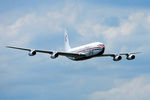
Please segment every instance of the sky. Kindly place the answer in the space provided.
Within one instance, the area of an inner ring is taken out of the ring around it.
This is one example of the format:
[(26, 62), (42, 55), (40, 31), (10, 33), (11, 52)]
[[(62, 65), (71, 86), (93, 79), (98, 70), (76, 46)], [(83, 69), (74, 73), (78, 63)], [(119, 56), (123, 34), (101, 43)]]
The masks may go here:
[[(150, 49), (150, 13), (149, 0), (83, 0), (0, 0), (0, 67), (0, 100), (67, 100), (109, 100), (113, 98), (115, 100), (149, 100), (150, 96), (150, 61), (149, 63), (150, 55), (149, 51)], [(118, 62), (114, 62), (111, 57), (95, 58), (84, 61), (80, 61), (76, 62), (60, 56), (56, 59), (51, 59), (49, 54), (38, 54), (32, 57), (29, 57), (27, 52), (9, 49), (4, 47), (7, 45), (29, 48), (34, 49), (64, 51), (64, 31), (66, 27), (68, 31), (71, 47), (74, 47), (97, 41), (104, 43), (106, 48), (105, 53), (111, 53), (130, 52), (139, 51), (143, 53), (137, 54), (135, 60), (128, 61), (124, 55), (122, 60)]]

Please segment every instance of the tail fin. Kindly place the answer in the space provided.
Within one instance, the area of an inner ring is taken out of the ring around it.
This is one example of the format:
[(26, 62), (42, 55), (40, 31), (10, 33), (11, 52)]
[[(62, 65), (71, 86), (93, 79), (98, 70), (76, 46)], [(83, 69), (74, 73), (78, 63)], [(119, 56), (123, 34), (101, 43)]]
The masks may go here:
[(67, 30), (65, 30), (65, 51), (69, 51), (67, 50), (71, 49), (69, 42)]

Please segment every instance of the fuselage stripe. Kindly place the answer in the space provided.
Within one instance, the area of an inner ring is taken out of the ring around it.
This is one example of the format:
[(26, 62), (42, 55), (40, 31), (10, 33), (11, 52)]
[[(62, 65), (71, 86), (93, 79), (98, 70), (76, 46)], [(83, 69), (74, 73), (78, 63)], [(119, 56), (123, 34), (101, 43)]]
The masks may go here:
[(83, 51), (93, 50), (99, 48), (104, 48), (104, 46), (100, 46), (91, 48), (83, 49), (83, 50), (76, 52), (78, 53), (85, 52)]

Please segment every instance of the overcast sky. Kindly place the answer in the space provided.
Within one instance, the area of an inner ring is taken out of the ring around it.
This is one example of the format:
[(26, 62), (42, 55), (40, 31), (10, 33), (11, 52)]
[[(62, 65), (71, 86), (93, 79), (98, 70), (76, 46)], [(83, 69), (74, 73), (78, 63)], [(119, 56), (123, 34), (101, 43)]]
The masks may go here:
[[(112, 99), (117, 100), (149, 100), (150, 96), (150, 52), (150, 1), (148, 0), (75, 0), (5, 0), (0, 0), (0, 73), (0, 100), (108, 100)], [(128, 61), (124, 55), (122, 60), (118, 62), (114, 62), (111, 57), (99, 58), (94, 58), (89, 60), (76, 62), (63, 57), (59, 57), (54, 60), (50, 58), (50, 55), (42, 54), (38, 54), (33, 57), (29, 57), (27, 52), (9, 49), (4, 47), (7, 45), (38, 49), (47, 50), (57, 50), (64, 51), (64, 29), (67, 28), (68, 30), (71, 47), (74, 47), (88, 43), (98, 41), (104, 43), (106, 48), (105, 53), (109, 53), (130, 52), (139, 51), (144, 53), (136, 55), (136, 59), (132, 61)]]

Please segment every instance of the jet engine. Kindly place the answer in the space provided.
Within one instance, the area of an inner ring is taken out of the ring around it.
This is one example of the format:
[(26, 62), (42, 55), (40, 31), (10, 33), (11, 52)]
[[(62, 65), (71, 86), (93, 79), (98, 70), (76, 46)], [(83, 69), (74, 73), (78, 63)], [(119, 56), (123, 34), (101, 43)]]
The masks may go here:
[(123, 58), (119, 55), (115, 55), (117, 56), (114, 56), (113, 60), (116, 61), (118, 61), (122, 59)]
[(28, 54), (29, 56), (33, 56), (36, 55), (36, 51), (35, 50), (31, 50)]
[(55, 53), (51, 54), (51, 58), (54, 59), (58, 57), (59, 56), (56, 51)]
[(135, 55), (131, 54), (127, 55), (126, 59), (128, 60), (132, 60), (135, 59)]

